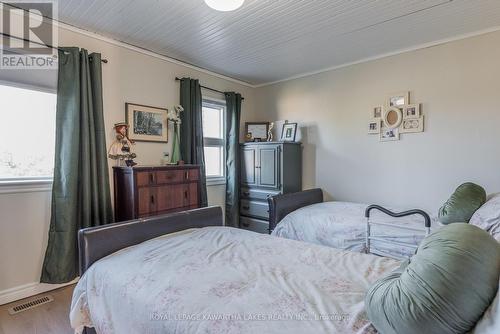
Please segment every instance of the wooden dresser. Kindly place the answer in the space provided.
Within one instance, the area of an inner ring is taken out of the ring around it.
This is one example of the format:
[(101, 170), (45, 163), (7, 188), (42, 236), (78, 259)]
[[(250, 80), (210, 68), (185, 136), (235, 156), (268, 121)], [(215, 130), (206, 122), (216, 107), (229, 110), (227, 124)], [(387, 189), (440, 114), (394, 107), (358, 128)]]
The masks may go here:
[(115, 219), (117, 222), (150, 216), (192, 209), (200, 207), (200, 167), (196, 165), (185, 165), (179, 166), (157, 166), (113, 167), (114, 185), (114, 199)]

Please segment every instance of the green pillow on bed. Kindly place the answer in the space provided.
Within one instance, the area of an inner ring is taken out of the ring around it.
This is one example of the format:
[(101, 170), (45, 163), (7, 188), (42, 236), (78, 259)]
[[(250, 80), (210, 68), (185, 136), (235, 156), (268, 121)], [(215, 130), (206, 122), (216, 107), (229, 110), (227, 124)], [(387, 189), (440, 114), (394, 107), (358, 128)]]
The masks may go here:
[(486, 191), (480, 186), (471, 182), (465, 183), (459, 186), (451, 196), (443, 205), (439, 210), (438, 217), (439, 215), (439, 221), (444, 224), (456, 223), (457, 222), (468, 223), (474, 212), (482, 206), (486, 201)]
[(500, 271), (500, 244), (485, 231), (473, 225), (457, 223), (442, 228), (425, 238), (412, 258), (388, 276), (378, 281), (369, 289), (365, 301), (368, 317), (378, 331), (384, 334), (418, 334), (423, 333), (428, 334), (465, 333), (473, 329), (475, 325), (496, 295)]

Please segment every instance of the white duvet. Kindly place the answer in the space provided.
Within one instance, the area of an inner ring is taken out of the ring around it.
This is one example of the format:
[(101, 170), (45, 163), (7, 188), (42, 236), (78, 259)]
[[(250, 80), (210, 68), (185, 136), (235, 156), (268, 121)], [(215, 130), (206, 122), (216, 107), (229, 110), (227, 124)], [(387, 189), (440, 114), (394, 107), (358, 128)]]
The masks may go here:
[[(284, 238), (307, 242), (339, 249), (365, 253), (366, 224), (365, 211), (368, 205), (359, 203), (341, 202), (324, 202), (301, 208), (287, 215), (275, 228), (272, 235)], [(372, 235), (392, 236), (392, 240), (406, 242), (416, 246), (421, 242), (424, 236), (423, 232), (403, 231), (389, 227), (377, 227), (372, 230)], [(424, 229), (424, 222), (422, 216), (409, 216), (396, 219), (379, 212), (374, 209), (371, 213), (373, 222), (394, 223), (410, 227)], [(408, 248), (378, 243), (373, 243), (372, 247), (397, 256), (412, 256), (415, 251)], [(432, 218), (432, 230), (438, 227), (437, 219)]]
[(374, 329), (367, 320), (364, 308), (365, 292), (374, 281), (396, 268), (400, 264), (396, 260), (323, 247), (227, 227), (209, 227), (178, 234), (163, 236), (123, 250), (98, 261), (82, 276), (74, 291), (70, 315), (71, 325), (78, 333), (84, 326), (95, 327), (98, 333), (302, 333), (375, 333)]

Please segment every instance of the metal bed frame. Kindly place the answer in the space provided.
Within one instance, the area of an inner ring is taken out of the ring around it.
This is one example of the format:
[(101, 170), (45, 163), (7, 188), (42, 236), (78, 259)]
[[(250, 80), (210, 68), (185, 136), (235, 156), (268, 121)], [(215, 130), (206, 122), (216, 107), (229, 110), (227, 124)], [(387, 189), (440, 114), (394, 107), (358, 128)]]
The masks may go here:
[[(417, 250), (418, 246), (413, 244), (402, 241), (395, 241), (385, 238), (388, 237), (393, 238), (398, 236), (396, 235), (372, 235), (372, 226), (388, 226), (392, 228), (409, 231), (408, 230), (419, 232), (423, 232), (425, 237), (430, 234), (431, 222), (430, 216), (422, 210), (417, 209), (396, 213), (378, 205), (369, 205), (365, 211), (365, 216), (367, 221), (366, 228), (366, 252), (369, 253), (386, 257), (390, 257), (402, 260), (408, 258), (402, 255), (400, 256), (382, 251), (378, 249), (372, 249), (371, 245), (373, 241), (397, 246), (406, 247), (412, 249)], [(422, 215), (425, 221), (423, 229), (405, 226), (397, 224), (378, 222), (371, 221), (370, 214), (374, 209), (395, 218), (399, 218), (414, 215)]]

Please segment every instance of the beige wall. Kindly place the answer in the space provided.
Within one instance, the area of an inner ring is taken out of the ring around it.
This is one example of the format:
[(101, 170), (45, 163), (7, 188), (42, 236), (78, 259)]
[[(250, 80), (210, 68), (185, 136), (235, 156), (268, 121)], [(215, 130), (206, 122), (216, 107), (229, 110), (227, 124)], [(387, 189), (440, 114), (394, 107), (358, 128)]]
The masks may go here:
[[(179, 83), (174, 80), (176, 76), (180, 77), (187, 76), (200, 79), (202, 84), (222, 91), (237, 91), (245, 97), (242, 107), (242, 123), (252, 114), (254, 107), (253, 88), (187, 67), (122, 47), (72, 31), (59, 28), (59, 44), (63, 46), (76, 46), (87, 49), (91, 52), (100, 52), (109, 62), (103, 65), (104, 116), (106, 125), (108, 145), (113, 139), (112, 125), (125, 119), (124, 102), (129, 102), (169, 108), (179, 103)], [(2, 194), (0, 188), (0, 222), (2, 229), (0, 236), (0, 303), (10, 296), (21, 296), (27, 291), (39, 291), (38, 281), (46, 245), (50, 214), (50, 190), (46, 189), (33, 192), (14, 193), (10, 190)], [(137, 142), (134, 148), (138, 156), (137, 161), (141, 164), (159, 164), (163, 151), (171, 152), (171, 139), (168, 144), (148, 143)], [(210, 205), (224, 205), (224, 185), (209, 187), (208, 196)], [(208, 92), (203, 93), (220, 99), (224, 97)]]
[[(500, 33), (496, 32), (446, 44), (259, 88), (256, 94), (256, 110), (260, 119), (298, 121), (303, 130), (304, 154), (304, 188), (322, 187), (331, 199), (411, 207), (421, 207), (434, 212), (460, 182), (472, 181), (483, 185), (488, 192), (500, 191), (500, 78)], [(403, 134), (400, 141), (380, 143), (376, 135), (367, 135), (366, 130), (371, 108), (382, 103), (387, 93), (409, 90), (413, 101), (421, 103), (425, 119), (425, 132), (420, 134)]]

